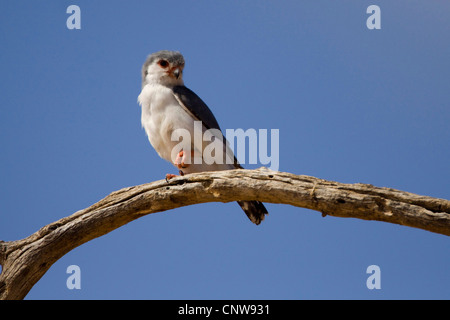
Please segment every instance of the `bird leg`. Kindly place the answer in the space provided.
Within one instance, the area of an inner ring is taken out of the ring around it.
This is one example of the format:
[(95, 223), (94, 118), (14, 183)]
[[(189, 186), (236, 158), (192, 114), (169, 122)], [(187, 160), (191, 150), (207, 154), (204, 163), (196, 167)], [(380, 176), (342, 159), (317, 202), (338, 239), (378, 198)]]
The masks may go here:
[[(179, 174), (182, 176), (184, 176), (184, 172), (180, 169), (185, 168), (186, 168), (190, 165), (185, 163), (186, 159), (186, 154), (182, 149), (177, 155), (176, 160), (175, 158), (174, 165), (179, 169)], [(177, 177), (177, 175), (173, 174), (166, 174), (166, 178), (165, 178), (167, 182), (171, 179), (175, 177)], [(191, 155), (193, 156), (194, 155), (194, 151), (191, 151)]]
[[(186, 161), (186, 154), (182, 149), (177, 155), (176, 159), (175, 160), (174, 165), (178, 167), (179, 169), (188, 167), (190, 165), (185, 163)], [(193, 155), (193, 152), (192, 153)]]

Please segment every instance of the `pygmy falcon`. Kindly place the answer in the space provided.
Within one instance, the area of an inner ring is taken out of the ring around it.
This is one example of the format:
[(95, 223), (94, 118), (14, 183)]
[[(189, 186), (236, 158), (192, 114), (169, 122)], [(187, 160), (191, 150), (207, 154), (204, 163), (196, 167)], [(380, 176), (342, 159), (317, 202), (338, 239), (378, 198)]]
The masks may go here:
[[(141, 121), (150, 142), (160, 157), (172, 163), (178, 168), (181, 175), (198, 172), (227, 170), (239, 168), (243, 168), (238, 162), (228, 147), (225, 139), (221, 133), (218, 122), (209, 108), (193, 91), (184, 86), (183, 77), (183, 72), (185, 61), (180, 52), (163, 50), (149, 55), (142, 68), (142, 90), (137, 100), (142, 108)], [(215, 135), (223, 146), (224, 154), (234, 157), (234, 161), (212, 161), (208, 158), (208, 153), (203, 152), (207, 144), (203, 141), (200, 146), (201, 150), (192, 140), (192, 146), (173, 153), (179, 142), (171, 137), (176, 129), (183, 129), (194, 137), (195, 122), (201, 121), (201, 128), (202, 132), (209, 130), (220, 133)], [(250, 220), (258, 226), (268, 212), (262, 202), (256, 201), (237, 201)], [(201, 154), (201, 161), (191, 161), (190, 157), (196, 154)], [(174, 174), (167, 174), (166, 179), (174, 178)]]

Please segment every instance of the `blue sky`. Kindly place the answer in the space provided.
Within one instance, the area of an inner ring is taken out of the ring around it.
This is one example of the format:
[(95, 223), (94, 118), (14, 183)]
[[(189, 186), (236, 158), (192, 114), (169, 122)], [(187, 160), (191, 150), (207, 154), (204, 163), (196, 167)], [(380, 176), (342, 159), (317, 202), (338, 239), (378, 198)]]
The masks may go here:
[[(0, 107), (0, 240), (23, 239), (43, 226), (93, 204), (115, 190), (162, 179), (166, 173), (177, 172), (152, 149), (140, 124), (140, 109), (137, 102), (141, 84), (140, 69), (148, 54), (162, 49), (179, 50), (186, 56), (185, 83), (210, 106), (223, 129), (279, 129), (279, 170), (347, 183), (368, 183), (450, 200), (450, 59), (449, 27), (450, 2), (436, 1), (99, 1), (1, 1), (0, 6)], [(209, 203), (148, 215), (104, 236), (80, 246), (55, 263), (30, 292), (26, 299), (450, 299), (449, 240), (446, 236), (387, 223), (328, 217), (310, 210), (283, 205), (266, 204), (270, 214), (260, 226), (251, 225), (236, 203)], [(73, 3), (81, 8), (81, 30), (66, 29), (66, 8)], [(381, 30), (368, 30), (366, 8), (373, 3), (381, 8)], [(66, 267), (77, 264), (81, 271), (81, 290), (68, 290)], [(379, 265), (381, 272), (381, 290), (366, 288), (368, 265)]]

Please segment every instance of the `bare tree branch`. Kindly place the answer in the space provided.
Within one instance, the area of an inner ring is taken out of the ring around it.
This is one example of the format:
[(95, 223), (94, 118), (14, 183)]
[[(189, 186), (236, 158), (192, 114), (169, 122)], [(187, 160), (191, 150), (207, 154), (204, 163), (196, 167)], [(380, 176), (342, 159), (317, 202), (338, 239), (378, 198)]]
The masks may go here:
[(198, 173), (175, 178), (167, 182), (163, 180), (137, 186), (125, 188), (114, 192), (92, 206), (45, 226), (25, 239), (7, 242), (0, 241), (0, 263), (2, 270), (0, 277), (0, 299), (23, 299), (33, 286), (57, 260), (70, 251), (86, 242), (103, 235), (127, 223), (145, 215), (189, 205), (210, 202), (228, 202), (240, 200), (258, 200), (264, 202), (286, 204), (318, 211), (325, 215), (383, 221), (422, 229), (450, 236), (450, 201), (424, 196), (387, 188), (380, 188), (365, 184), (346, 184), (323, 180), (313, 177), (273, 171), (262, 168), (257, 170), (238, 170)]

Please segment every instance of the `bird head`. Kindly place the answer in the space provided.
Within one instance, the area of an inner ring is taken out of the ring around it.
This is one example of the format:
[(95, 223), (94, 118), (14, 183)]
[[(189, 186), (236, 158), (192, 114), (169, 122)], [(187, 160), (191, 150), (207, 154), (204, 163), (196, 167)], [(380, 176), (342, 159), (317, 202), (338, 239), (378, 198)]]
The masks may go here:
[(168, 86), (184, 85), (182, 75), (185, 62), (182, 54), (176, 51), (171, 51), (163, 50), (149, 55), (142, 68), (142, 87), (149, 83), (157, 83)]

